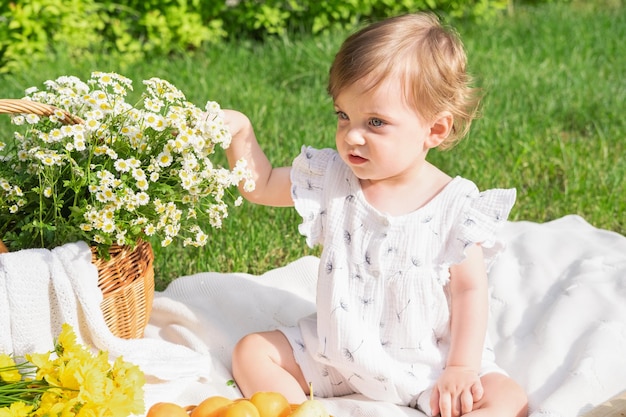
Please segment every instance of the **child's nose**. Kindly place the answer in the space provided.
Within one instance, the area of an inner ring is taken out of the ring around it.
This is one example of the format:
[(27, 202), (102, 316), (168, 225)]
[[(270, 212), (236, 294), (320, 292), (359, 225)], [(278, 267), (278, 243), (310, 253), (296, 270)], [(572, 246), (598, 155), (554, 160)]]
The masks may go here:
[(361, 130), (357, 128), (352, 128), (347, 130), (344, 140), (349, 144), (352, 145), (360, 145), (364, 144), (364, 138)]

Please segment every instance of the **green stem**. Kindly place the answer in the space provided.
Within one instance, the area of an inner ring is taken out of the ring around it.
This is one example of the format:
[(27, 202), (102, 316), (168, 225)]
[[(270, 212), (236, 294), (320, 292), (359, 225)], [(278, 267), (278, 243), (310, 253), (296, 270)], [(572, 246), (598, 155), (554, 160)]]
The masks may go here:
[(40, 240), (40, 247), (44, 247), (44, 243), (43, 226), (42, 228), (43, 223), (44, 203), (43, 199), (44, 197), (43, 193), (44, 191), (43, 189), (42, 176), (41, 172), (38, 172), (39, 186), (39, 217), (38, 232)]

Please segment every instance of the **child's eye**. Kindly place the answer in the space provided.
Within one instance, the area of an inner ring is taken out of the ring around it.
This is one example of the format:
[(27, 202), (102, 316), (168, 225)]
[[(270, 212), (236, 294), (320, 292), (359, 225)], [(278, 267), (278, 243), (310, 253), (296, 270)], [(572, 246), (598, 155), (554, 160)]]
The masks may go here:
[(342, 111), (336, 111), (335, 113), (339, 119), (346, 120), (348, 119), (348, 117), (346, 113)]
[(380, 119), (376, 118), (372, 118), (368, 123), (374, 127), (381, 127), (386, 123)]

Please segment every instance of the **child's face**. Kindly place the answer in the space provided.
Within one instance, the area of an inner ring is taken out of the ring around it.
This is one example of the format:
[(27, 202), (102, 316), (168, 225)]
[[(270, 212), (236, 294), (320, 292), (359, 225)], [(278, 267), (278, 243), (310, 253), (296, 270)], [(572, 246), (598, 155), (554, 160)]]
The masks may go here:
[(433, 142), (431, 136), (431, 126), (420, 118), (415, 110), (403, 99), (404, 94), (399, 81), (391, 79), (384, 81), (374, 89), (367, 89), (367, 80), (360, 80), (340, 92), (335, 101), (338, 120), (336, 135), (336, 147), (341, 157), (359, 179), (374, 181), (389, 180), (404, 183), (415, 179), (424, 164), (427, 151), (438, 144)]

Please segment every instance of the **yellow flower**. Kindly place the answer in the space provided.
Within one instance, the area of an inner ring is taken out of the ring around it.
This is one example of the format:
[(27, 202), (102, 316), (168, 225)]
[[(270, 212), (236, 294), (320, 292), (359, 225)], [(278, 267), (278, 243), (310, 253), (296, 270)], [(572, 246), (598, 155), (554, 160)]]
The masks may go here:
[(55, 349), (59, 355), (73, 354), (77, 352), (82, 352), (83, 350), (82, 346), (77, 343), (77, 338), (72, 328), (69, 324), (65, 323), (62, 325), (62, 329), (57, 339)]
[(38, 368), (37, 373), (35, 379), (43, 379), (47, 375), (52, 375), (54, 372), (54, 363), (50, 359), (50, 351), (45, 353), (34, 353), (25, 355), (26, 359)]
[(16, 367), (16, 363), (14, 361), (12, 357), (6, 354), (0, 354), (0, 381), (12, 382), (21, 381), (21, 375), (19, 371)]
[(0, 407), (0, 417), (28, 417), (33, 408), (33, 405), (28, 405), (23, 402), (14, 402), (8, 407)]
[(130, 412), (144, 409), (144, 396), (143, 387), (145, 383), (145, 376), (138, 366), (123, 361), (122, 357), (118, 357), (114, 363), (112, 371), (112, 380), (116, 382), (115, 391), (113, 391), (109, 401), (109, 405), (114, 417), (124, 417)]
[[(145, 376), (137, 366), (126, 362), (120, 357), (111, 363), (107, 352), (101, 351), (95, 354), (78, 342), (72, 327), (64, 323), (53, 352), (28, 354), (26, 358), (37, 368), (35, 379), (26, 381), (22, 375), (11, 375), (12, 382), (0, 384), (3, 393), (12, 393), (3, 400), (0, 396), (0, 417), (123, 417), (144, 412), (143, 389), (145, 382)], [(17, 370), (18, 366), (9, 355), (0, 355), (0, 369), (4, 378), (6, 370)]]

